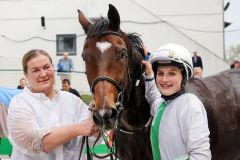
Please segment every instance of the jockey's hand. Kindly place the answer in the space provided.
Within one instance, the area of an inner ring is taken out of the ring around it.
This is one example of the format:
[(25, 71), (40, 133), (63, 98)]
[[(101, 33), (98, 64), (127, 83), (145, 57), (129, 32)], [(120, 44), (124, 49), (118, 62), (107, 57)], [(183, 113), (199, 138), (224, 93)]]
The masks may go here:
[(154, 74), (152, 69), (152, 65), (148, 62), (144, 60), (143, 59), (142, 63), (145, 67), (145, 74), (146, 76), (150, 76)]

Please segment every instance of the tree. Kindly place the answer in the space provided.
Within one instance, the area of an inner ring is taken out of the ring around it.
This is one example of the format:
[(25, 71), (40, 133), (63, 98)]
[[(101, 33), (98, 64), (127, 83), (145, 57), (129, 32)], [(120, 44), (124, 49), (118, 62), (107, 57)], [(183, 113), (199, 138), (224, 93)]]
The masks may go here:
[(227, 57), (228, 61), (231, 61), (235, 59), (240, 59), (240, 44), (235, 44), (237, 45), (231, 45), (226, 51), (228, 56)]

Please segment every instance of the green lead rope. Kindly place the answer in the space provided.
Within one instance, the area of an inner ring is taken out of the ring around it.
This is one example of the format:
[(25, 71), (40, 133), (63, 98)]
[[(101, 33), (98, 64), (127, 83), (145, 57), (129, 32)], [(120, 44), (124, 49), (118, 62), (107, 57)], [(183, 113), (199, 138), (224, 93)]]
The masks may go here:
[(163, 101), (160, 105), (160, 106), (154, 119), (152, 123), (151, 132), (151, 143), (153, 155), (154, 160), (161, 160), (161, 156), (159, 146), (159, 132), (160, 122), (164, 111), (166, 107), (165, 101), (164, 103)]

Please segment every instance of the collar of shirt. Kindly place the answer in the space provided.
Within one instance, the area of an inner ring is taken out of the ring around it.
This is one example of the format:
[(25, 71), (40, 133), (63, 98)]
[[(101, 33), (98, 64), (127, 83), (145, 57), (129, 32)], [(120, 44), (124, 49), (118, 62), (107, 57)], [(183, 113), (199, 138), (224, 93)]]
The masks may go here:
[[(30, 89), (29, 87), (25, 87), (24, 90), (25, 91), (34, 97), (38, 99), (50, 99), (43, 93), (33, 93)], [(56, 95), (54, 95), (54, 97), (58, 95), (60, 92), (60, 90), (59, 89), (55, 89), (56, 93)]]

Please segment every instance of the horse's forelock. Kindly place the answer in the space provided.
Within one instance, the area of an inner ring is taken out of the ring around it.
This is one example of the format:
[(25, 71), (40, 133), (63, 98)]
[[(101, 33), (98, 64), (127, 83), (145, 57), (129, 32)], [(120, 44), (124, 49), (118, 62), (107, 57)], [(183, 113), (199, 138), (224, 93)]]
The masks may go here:
[(90, 20), (94, 23), (91, 24), (87, 33), (87, 37), (91, 37), (95, 35), (98, 35), (107, 30), (109, 26), (109, 21), (106, 19), (102, 17), (97, 19), (92, 19)]

